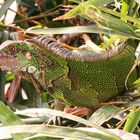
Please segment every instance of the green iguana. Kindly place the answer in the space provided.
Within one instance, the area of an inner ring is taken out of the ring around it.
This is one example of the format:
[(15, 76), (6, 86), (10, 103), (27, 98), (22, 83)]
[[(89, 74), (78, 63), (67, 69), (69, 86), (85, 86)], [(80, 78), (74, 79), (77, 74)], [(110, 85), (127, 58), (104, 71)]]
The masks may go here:
[[(39, 36), (23, 41), (7, 41), (3, 43), (0, 47), (0, 67), (2, 70), (11, 71), (16, 73), (27, 79), (32, 81), (38, 91), (38, 92), (45, 91), (49, 92), (54, 97), (72, 105), (90, 108), (108, 100), (116, 96), (125, 90), (125, 82), (126, 78), (132, 67), (134, 63), (135, 57), (134, 52), (134, 48), (128, 45), (121, 44), (116, 48), (101, 52), (97, 53), (90, 49), (77, 49), (58, 42), (54, 38), (43, 36)], [(137, 78), (136, 68), (130, 75), (128, 79), (127, 85), (129, 88)]]

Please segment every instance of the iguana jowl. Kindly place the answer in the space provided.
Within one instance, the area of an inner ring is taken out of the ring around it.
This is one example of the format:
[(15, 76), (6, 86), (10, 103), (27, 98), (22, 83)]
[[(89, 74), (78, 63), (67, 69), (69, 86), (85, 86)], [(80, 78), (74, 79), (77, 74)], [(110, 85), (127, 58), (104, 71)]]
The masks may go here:
[[(68, 103), (72, 105), (84, 107), (91, 107), (106, 101), (120, 93), (125, 90), (125, 80), (134, 63), (135, 57), (134, 50), (131, 46), (127, 45), (120, 45), (118, 48), (106, 51), (100, 53), (96, 53), (92, 50), (82, 50), (74, 49), (68, 46), (61, 43), (58, 43), (55, 39), (43, 36), (39, 36), (25, 41), (16, 42), (12, 41), (8, 42), (4, 42), (0, 47), (0, 60), (6, 59), (6, 64), (2, 61), (0, 61), (0, 68), (12, 71), (21, 75), (28, 79), (33, 80), (28, 74), (30, 73), (31, 76), (35, 78), (44, 91), (45, 90), (48, 91), (51, 95)], [(135, 69), (131, 74), (128, 79), (128, 88), (137, 78), (137, 74)], [(13, 66), (10, 65), (14, 62)], [(13, 60), (15, 61), (10, 61), (10, 59)]]

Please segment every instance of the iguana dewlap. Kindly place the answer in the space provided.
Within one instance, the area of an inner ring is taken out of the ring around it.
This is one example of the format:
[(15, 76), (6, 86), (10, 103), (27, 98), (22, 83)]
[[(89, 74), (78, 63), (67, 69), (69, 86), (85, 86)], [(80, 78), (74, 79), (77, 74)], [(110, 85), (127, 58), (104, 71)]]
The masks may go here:
[[(42, 36), (39, 36), (32, 39), (24, 41), (22, 43), (24, 47), (22, 49), (22, 45), (18, 47), (19, 42), (14, 44), (12, 41), (12, 47), (9, 42), (8, 45), (2, 44), (0, 47), (1, 49), (3, 47), (0, 52), (0, 60), (1, 60), (5, 57), (7, 63), (7, 67), (4, 66), (3, 61), (0, 61), (0, 65), (1, 69), (13, 71), (18, 73), (22, 72), (23, 67), (27, 66), (29, 69), (29, 66), (34, 66), (39, 74), (42, 69), (42, 64), (45, 69), (45, 78), (39, 79), (38, 78), (38, 82), (42, 85), (44, 89), (48, 91), (55, 97), (63, 100), (68, 103), (72, 105), (84, 107), (91, 107), (98, 104), (106, 101), (116, 96), (125, 90), (125, 82), (126, 78), (134, 63), (135, 57), (134, 53), (134, 49), (129, 45), (123, 46), (120, 45), (119, 47), (113, 50), (107, 51), (97, 54), (91, 50), (74, 50), (68, 47), (61, 43), (59, 43), (54, 39)], [(131, 74), (128, 79), (127, 86), (130, 87), (137, 78), (137, 74), (135, 69)], [(15, 59), (13, 67), (10, 66), (12, 62), (8, 60), (10, 58)], [(31, 59), (26, 56), (29, 51)], [(51, 91), (49, 87), (49, 83), (53, 84), (52, 85)], [(9, 52), (10, 49), (16, 52)], [(23, 61), (28, 62), (23, 65)], [(31, 75), (35, 76), (35, 73), (31, 73)], [(21, 58), (21, 54), (22, 56), (22, 61)], [(29, 71), (26, 72), (29, 73)]]

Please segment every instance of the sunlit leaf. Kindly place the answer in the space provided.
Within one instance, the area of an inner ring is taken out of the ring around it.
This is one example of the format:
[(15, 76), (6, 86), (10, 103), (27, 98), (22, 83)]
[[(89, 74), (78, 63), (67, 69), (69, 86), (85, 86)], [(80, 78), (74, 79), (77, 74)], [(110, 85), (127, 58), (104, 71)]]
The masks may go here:
[(0, 120), (4, 126), (7, 125), (22, 125), (23, 123), (20, 118), (16, 115), (14, 113), (8, 106), (4, 105), (4, 103), (0, 102)]
[(123, 109), (113, 106), (104, 106), (102, 107), (93, 113), (91, 117), (89, 119), (90, 121), (95, 123), (99, 125), (100, 125), (107, 121), (113, 117), (123, 111), (121, 110)]
[(107, 34), (118, 35), (130, 38), (139, 39), (137, 36), (134, 36), (128, 33), (120, 31), (113, 30), (106, 28), (104, 28), (100, 27), (100, 28), (94, 25), (90, 26), (79, 26), (65, 27), (57, 28), (41, 29), (36, 29), (26, 30), (25, 33), (30, 33), (38, 35), (41, 34), (47, 35), (52, 34), (65, 34), (80, 33), (102, 33)]
[(137, 127), (139, 122), (140, 122), (140, 108), (136, 109), (137, 108), (133, 108), (133, 109), (129, 114), (127, 120), (123, 129), (124, 130), (128, 132), (133, 132), (136, 128)]
[(82, 124), (84, 124), (88, 126), (94, 127), (95, 129), (99, 129), (98, 130), (108, 134), (114, 136), (114, 135), (102, 127), (101, 127), (97, 125), (93, 122), (86, 120), (80, 117), (78, 117), (74, 115), (69, 114), (64, 112), (50, 109), (44, 108), (39, 108), (35, 109), (36, 108), (32, 109), (28, 109), (20, 111), (18, 111), (15, 113), (22, 115), (31, 115), (33, 117), (34, 115), (34, 117), (38, 114), (46, 115), (57, 116), (64, 118), (65, 118), (78, 122)]
[[(57, 126), (45, 125), (16, 125), (18, 126), (13, 126), (1, 127), (0, 130), (0, 139), (12, 138), (11, 137), (13, 136), (10, 134), (18, 134), (16, 133), (25, 134), (39, 134), (45, 136), (51, 137), (54, 138), (69, 138), (77, 140), (97, 140), (121, 140), (121, 138), (114, 135), (115, 136), (111, 136), (104, 133), (99, 133), (98, 131), (94, 130), (91, 132), (90, 132), (83, 130), (79, 130), (74, 128), (64, 127)], [(4, 133), (5, 132), (7, 133)]]
[(0, 18), (4, 15), (2, 14), (6, 14), (5, 13), (10, 6), (15, 0), (5, 0), (5, 1), (1, 8), (0, 9)]

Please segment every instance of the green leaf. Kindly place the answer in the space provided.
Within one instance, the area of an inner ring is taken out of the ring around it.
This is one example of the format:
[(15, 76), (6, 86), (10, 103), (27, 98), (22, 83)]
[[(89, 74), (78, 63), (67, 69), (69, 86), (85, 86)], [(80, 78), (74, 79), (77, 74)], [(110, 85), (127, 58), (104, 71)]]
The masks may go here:
[(104, 6), (104, 5), (115, 1), (113, 0), (88, 0), (89, 2), (89, 4), (91, 4), (97, 7), (98, 6)]
[(15, 140), (24, 140), (22, 139), (27, 138), (31, 136), (31, 134), (27, 133), (18, 133), (14, 134), (11, 134), (10, 138), (12, 135), (12, 139)]
[(0, 102), (0, 120), (4, 126), (7, 125), (20, 125), (24, 124), (18, 116), (14, 114), (14, 113), (9, 107), (4, 104), (5, 103)]
[(140, 122), (140, 108), (136, 109), (137, 108), (133, 108), (131, 112), (129, 114), (127, 120), (123, 129), (124, 130), (128, 132), (133, 132), (136, 128), (137, 127), (139, 122)]
[(121, 108), (113, 106), (104, 106), (100, 108), (92, 114), (92, 115), (89, 119), (90, 121), (96, 123), (98, 125), (100, 125), (107, 121), (116, 115), (123, 111)]
[(6, 77), (6, 82), (9, 82), (14, 79), (15, 75), (16, 74), (11, 73), (9, 74), (7, 74)]
[(78, 122), (82, 124), (84, 124), (88, 126), (90, 126), (100, 131), (113, 137), (116, 137), (117, 140), (118, 137), (109, 131), (100, 126), (96, 125), (95, 123), (84, 119), (80, 117), (78, 117), (74, 115), (69, 114), (61, 111), (55, 110), (44, 108), (38, 108), (36, 109), (28, 109), (20, 111), (18, 111), (15, 113), (22, 115), (30, 115), (34, 117), (38, 114), (44, 114), (46, 116), (50, 115), (53, 116), (57, 116), (65, 118)]
[(84, 0), (70, 0), (68, 1), (74, 2), (78, 4), (79, 4)]
[[(40, 136), (55, 138), (68, 138), (76, 140), (109, 140), (121, 140), (121, 138), (120, 137), (116, 137), (110, 136), (104, 133), (100, 133), (95, 130), (92, 131), (80, 130), (73, 128), (65, 127), (46, 125), (47, 124), (43, 125), (20, 125), (14, 126), (0, 127), (0, 139), (5, 139), (12, 138), (11, 133), (12, 135), (20, 133), (21, 134), (34, 134)], [(27, 140), (29, 138), (28, 136)], [(4, 132), (6, 133), (3, 133)]]
[(135, 36), (131, 35), (133, 34), (127, 33), (129, 31), (123, 32), (119, 29), (120, 30), (113, 30), (108, 28), (100, 27), (100, 28), (94, 25), (90, 25), (92, 26), (78, 26), (66, 27), (56, 28), (40, 29), (26, 30), (25, 33), (29, 33), (38, 35), (41, 34), (47, 35), (52, 34), (65, 34), (80, 33), (101, 33), (114, 35), (118, 35), (130, 38), (136, 39), (140, 39), (140, 37)]
[[(136, 32), (134, 32), (138, 29), (134, 26), (121, 20), (121, 18), (122, 18), (129, 21), (134, 23), (140, 25), (140, 22), (137, 20), (131, 17), (126, 15), (122, 15), (121, 13), (115, 11), (98, 5), (102, 5), (101, 3), (96, 0), (94, 1), (88, 1), (81, 3), (76, 7), (68, 12), (64, 15), (56, 18), (53, 20), (62, 20), (71, 18), (76, 16), (79, 15), (91, 21), (96, 24), (100, 25), (100, 28), (104, 29), (102, 28), (108, 29), (108, 32), (109, 35), (113, 33), (112, 32), (114, 32), (114, 34), (118, 35), (122, 33), (123, 34), (130, 37), (139, 39), (140, 37), (138, 33)], [(111, 32), (109, 32), (110, 29)], [(97, 4), (98, 6), (95, 5)], [(102, 33), (104, 33), (103, 31)]]

